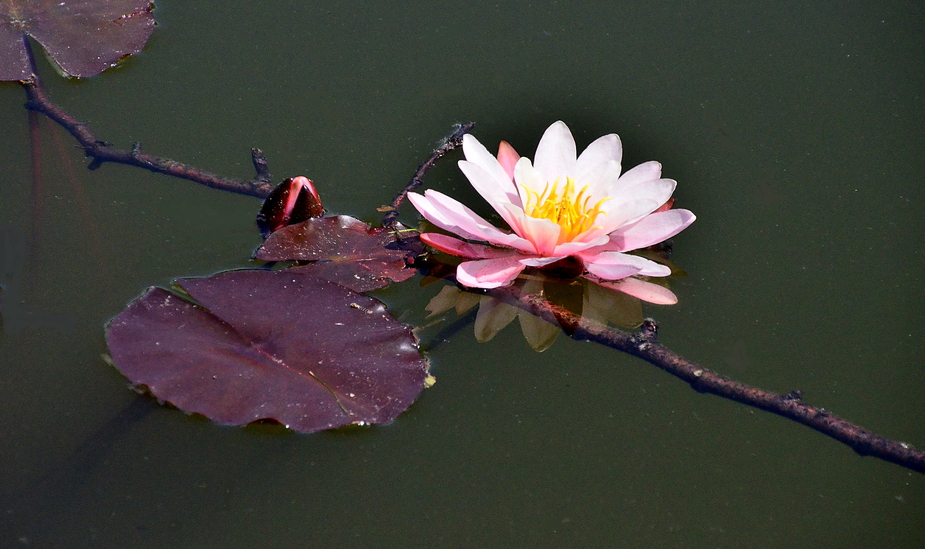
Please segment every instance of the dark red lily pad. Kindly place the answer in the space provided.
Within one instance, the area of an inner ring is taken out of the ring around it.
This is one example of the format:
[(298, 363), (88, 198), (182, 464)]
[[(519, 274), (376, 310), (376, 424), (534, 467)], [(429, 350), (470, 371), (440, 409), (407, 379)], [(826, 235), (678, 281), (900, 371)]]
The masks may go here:
[(199, 413), (221, 424), (242, 425), (269, 418), (300, 432), (312, 432), (346, 425), (390, 422), (411, 405), (424, 387), (428, 365), (417, 349), (417, 340), (409, 327), (398, 323), (378, 300), (301, 272), (248, 270), (222, 273), (204, 278), (177, 280), (198, 305), (159, 288), (152, 288), (107, 325), (106, 337), (115, 366), (134, 384), (185, 411)]
[[(400, 248), (395, 232), (387, 229), (371, 229), (363, 222), (350, 216), (334, 216), (322, 218), (313, 218), (301, 223), (284, 227), (272, 233), (254, 255), (261, 261), (311, 261), (315, 262), (297, 269), (339, 284), (358, 292), (368, 291), (410, 278), (416, 271), (407, 267), (405, 259), (411, 252)], [(403, 231), (405, 239), (415, 235), (416, 231)]]
[(143, 48), (154, 29), (153, 4), (148, 0), (2, 0), (0, 4), (0, 80), (7, 81), (28, 79), (32, 71), (28, 58), (26, 36), (30, 36), (42, 45), (54, 61), (70, 76), (87, 77), (98, 74), (111, 67), (124, 57), (138, 52)]

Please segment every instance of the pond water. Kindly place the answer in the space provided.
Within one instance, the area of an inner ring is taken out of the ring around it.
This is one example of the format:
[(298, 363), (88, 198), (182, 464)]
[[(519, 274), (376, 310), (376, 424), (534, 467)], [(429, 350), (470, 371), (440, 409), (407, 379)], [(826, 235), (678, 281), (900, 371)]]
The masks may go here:
[[(315, 180), (328, 210), (373, 221), (454, 122), (476, 121), (475, 136), (491, 147), (504, 138), (529, 157), (545, 127), (559, 118), (570, 124), (580, 148), (606, 132), (621, 134), (627, 167), (655, 158), (679, 185), (674, 197), (699, 220), (674, 240), (674, 259), (689, 275), (672, 282), (679, 304), (645, 308), (661, 324), (661, 342), (691, 360), (752, 385), (783, 393), (800, 388), (808, 401), (881, 434), (925, 448), (925, 220), (925, 95), (923, 6), (907, 2), (837, 5), (658, 2), (580, 5), (563, 2), (463, 3), (179, 2), (157, 2), (158, 27), (145, 50), (116, 70), (80, 82), (58, 79), (46, 63), (41, 68), (51, 97), (114, 145), (141, 142), (144, 150), (230, 176), (251, 177), (250, 147), (265, 150), (276, 180), (302, 174)], [(695, 391), (646, 363), (603, 347), (560, 337), (547, 352), (534, 353), (515, 325), (479, 345), (469, 324), (436, 346), (437, 326), (421, 331), (438, 382), (393, 424), (301, 436), (273, 426), (222, 427), (137, 396), (104, 360), (103, 324), (150, 286), (245, 265), (259, 239), (253, 221), (260, 202), (124, 166), (106, 165), (92, 173), (68, 136), (48, 123), (41, 126), (43, 190), (32, 202), (29, 125), (19, 85), (0, 87), (0, 227), (4, 235), (0, 405), (0, 545), (7, 547), (898, 547), (925, 547), (925, 476), (867, 457), (793, 422)], [(376, 293), (405, 322), (422, 326), (427, 302), (440, 290), (414, 279)], [(455, 167), (457, 152), (428, 174), (425, 184), (471, 203), (478, 197)], [(406, 206), (401, 220), (416, 225), (418, 214)]]

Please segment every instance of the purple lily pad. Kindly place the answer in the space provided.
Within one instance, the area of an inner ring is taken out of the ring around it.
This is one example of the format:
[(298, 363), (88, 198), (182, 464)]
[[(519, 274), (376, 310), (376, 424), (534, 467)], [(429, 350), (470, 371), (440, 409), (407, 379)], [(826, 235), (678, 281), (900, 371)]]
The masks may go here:
[[(411, 252), (398, 248), (394, 232), (386, 229), (371, 229), (363, 222), (350, 216), (334, 216), (322, 218), (313, 218), (298, 224), (287, 226), (273, 232), (256, 252), (255, 257), (263, 261), (311, 261), (315, 262), (295, 269), (338, 283), (357, 292), (362, 292), (384, 287), (393, 282), (401, 282), (413, 276), (416, 271), (407, 267), (405, 259)], [(417, 234), (413, 231), (408, 231), (408, 235)]]
[(424, 388), (428, 365), (417, 349), (417, 340), (410, 328), (397, 322), (379, 301), (318, 278), (291, 270), (277, 271), (246, 270), (222, 273), (204, 278), (177, 280), (198, 305), (159, 288), (152, 288), (108, 324), (106, 332), (110, 353), (117, 368), (135, 385), (147, 388), (154, 396), (188, 412), (199, 413), (221, 424), (242, 425), (269, 418), (299, 432), (312, 432), (350, 424), (387, 423), (407, 409)]
[(98, 74), (111, 67), (123, 57), (136, 53), (144, 47), (156, 24), (152, 12), (154, 5), (148, 0), (5, 0), (0, 3), (0, 81), (28, 80), (32, 71), (27, 53), (25, 37), (30, 36), (40, 43), (64, 72), (71, 76), (86, 77)]

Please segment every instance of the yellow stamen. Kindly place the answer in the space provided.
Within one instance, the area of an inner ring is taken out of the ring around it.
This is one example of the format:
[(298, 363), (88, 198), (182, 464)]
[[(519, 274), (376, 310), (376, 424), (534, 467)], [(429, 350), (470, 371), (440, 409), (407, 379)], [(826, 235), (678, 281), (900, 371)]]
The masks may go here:
[(571, 241), (579, 235), (591, 229), (598, 228), (594, 223), (599, 215), (606, 215), (601, 209), (602, 204), (612, 197), (601, 198), (590, 209), (588, 205), (592, 197), (586, 195), (590, 185), (584, 186), (578, 191), (574, 178), (567, 176), (565, 185), (560, 189), (558, 178), (551, 184), (547, 183), (541, 194), (522, 186), (526, 192), (526, 203), (524, 207), (526, 215), (534, 218), (549, 219), (561, 227), (560, 235), (557, 244)]

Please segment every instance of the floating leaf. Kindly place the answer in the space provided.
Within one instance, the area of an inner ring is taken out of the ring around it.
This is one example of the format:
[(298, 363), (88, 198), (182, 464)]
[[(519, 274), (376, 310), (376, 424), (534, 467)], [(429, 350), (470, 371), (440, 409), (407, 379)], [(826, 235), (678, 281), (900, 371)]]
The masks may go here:
[(111, 67), (123, 57), (136, 53), (143, 48), (154, 28), (153, 5), (149, 0), (1, 0), (0, 5), (0, 80), (7, 81), (28, 79), (32, 71), (28, 57), (26, 36), (30, 36), (41, 44), (51, 57), (66, 74), (77, 77), (88, 77), (98, 74)]
[(223, 273), (204, 278), (177, 280), (198, 305), (159, 288), (152, 288), (107, 325), (107, 342), (115, 365), (135, 385), (146, 387), (154, 396), (188, 412), (196, 412), (222, 424), (241, 425), (264, 419), (273, 419), (297, 431), (311, 432), (352, 424), (389, 422), (406, 409), (423, 390), (428, 367), (417, 348), (417, 341), (410, 328), (397, 322), (378, 300), (292, 269), (281, 271), (244, 270)]
[(358, 292), (368, 291), (386, 286), (391, 283), (406, 280), (415, 274), (415, 270), (407, 268), (405, 260), (409, 252), (398, 248), (394, 232), (386, 229), (373, 229), (358, 219), (347, 216), (334, 216), (323, 218), (314, 218), (301, 223), (284, 227), (272, 233), (255, 254), (256, 258), (263, 261), (312, 261), (316, 262), (297, 269), (339, 284)]

